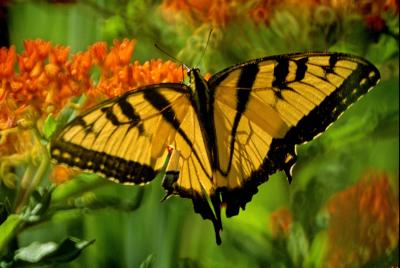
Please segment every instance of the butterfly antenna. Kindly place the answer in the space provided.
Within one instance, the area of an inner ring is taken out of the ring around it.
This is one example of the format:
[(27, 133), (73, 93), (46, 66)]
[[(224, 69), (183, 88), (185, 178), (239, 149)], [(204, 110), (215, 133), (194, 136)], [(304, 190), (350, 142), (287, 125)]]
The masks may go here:
[(177, 58), (173, 56), (165, 50), (158, 45), (159, 44), (154, 44), (154, 46), (170, 58), (176, 62), (180, 64), (188, 71), (190, 71), (190, 68), (185, 64), (181, 61), (177, 59)]
[[(211, 36), (213, 29), (211, 28), (208, 35), (206, 43), (202, 52), (201, 56), (199, 60), (199, 62), (201, 61), (205, 54), (205, 52), (208, 46)], [(199, 65), (198, 63), (197, 66)]]

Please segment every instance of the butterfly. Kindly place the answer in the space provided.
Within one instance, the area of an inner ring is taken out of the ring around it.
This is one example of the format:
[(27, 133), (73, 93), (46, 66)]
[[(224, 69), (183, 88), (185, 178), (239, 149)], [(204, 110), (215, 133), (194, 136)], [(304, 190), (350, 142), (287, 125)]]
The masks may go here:
[(229, 67), (215, 74), (207, 82), (200, 74), (198, 69), (189, 69), (190, 85), (179, 83), (162, 83), (142, 87), (105, 101), (79, 115), (53, 136), (50, 147), (51, 156), (57, 161), (74, 167), (99, 173), (120, 183), (143, 184), (152, 181), (160, 171), (166, 172), (162, 184), (168, 195), (176, 195), (192, 199), (195, 211), (205, 219), (211, 220), (214, 226), (217, 244), (221, 243), (220, 233), (222, 229), (221, 208), (225, 206), (225, 214), (230, 217), (238, 214), (258, 191), (257, 187), (268, 179), (269, 175), (284, 170), (290, 183), (292, 179), (292, 170), (297, 158), (294, 146), (311, 140), (321, 133), (351, 105), (378, 83), (380, 75), (376, 67), (364, 59), (357, 56), (339, 53), (307, 52), (265, 57)]

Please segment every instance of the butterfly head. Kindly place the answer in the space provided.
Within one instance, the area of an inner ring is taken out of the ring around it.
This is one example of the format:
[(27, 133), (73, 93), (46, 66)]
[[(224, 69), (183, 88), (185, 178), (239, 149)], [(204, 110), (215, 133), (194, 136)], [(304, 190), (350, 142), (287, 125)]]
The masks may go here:
[(202, 77), (200, 73), (200, 69), (196, 68), (191, 68), (187, 73), (187, 74), (189, 78), (189, 83), (191, 88), (195, 94), (202, 94), (200, 95), (208, 94), (208, 88), (207, 81)]
[(196, 77), (200, 77), (200, 69), (198, 68), (188, 68), (187, 71), (187, 76), (189, 77), (190, 83), (195, 83), (196, 79)]

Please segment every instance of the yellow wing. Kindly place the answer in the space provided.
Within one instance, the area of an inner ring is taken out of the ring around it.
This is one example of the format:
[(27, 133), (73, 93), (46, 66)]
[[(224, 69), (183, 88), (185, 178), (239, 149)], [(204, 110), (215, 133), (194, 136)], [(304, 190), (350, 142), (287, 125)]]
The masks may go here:
[[(173, 156), (179, 154), (178, 158), (172, 157), (173, 167), (168, 167), (167, 173), (179, 166), (179, 171), (172, 181), (163, 182), (169, 187), (169, 193), (177, 193), (193, 199), (207, 193), (213, 192), (212, 175), (209, 158), (196, 113), (190, 99), (189, 87), (181, 84), (158, 84), (127, 93), (121, 96), (102, 103), (74, 119), (53, 138), (51, 144), (51, 156), (59, 162), (82, 169), (100, 173), (119, 182), (124, 183), (142, 184), (151, 181), (161, 169), (172, 147)], [(172, 188), (171, 184), (179, 186), (179, 192)]]
[[(180, 84), (161, 84), (145, 87), (100, 104), (75, 119), (54, 136), (51, 145), (51, 156), (60, 162), (83, 169), (101, 173), (122, 183), (142, 184), (151, 181), (161, 169), (169, 154), (170, 158), (163, 183), (168, 195), (175, 194), (192, 199), (195, 211), (213, 222), (219, 244), (219, 232), (222, 228), (220, 214), (221, 204), (225, 203), (227, 216), (236, 215), (257, 191), (258, 185), (267, 180), (269, 175), (283, 169), (291, 181), (291, 168), (296, 160), (295, 145), (310, 140), (323, 131), (351, 104), (378, 82), (380, 73), (373, 65), (358, 57), (335, 53), (300, 53), (264, 58), (234, 66), (214, 75), (208, 83), (208, 92), (202, 92), (205, 101), (194, 103), (199, 96), (187, 86)], [(204, 83), (195, 71), (195, 83)], [(208, 122), (199, 122), (199, 108), (201, 108), (202, 120)], [(205, 90), (205, 83), (194, 86)]]
[(213, 117), (215, 128), (216, 155), (219, 167), (215, 175), (216, 188), (221, 192), (221, 202), (226, 204), (226, 216), (237, 215), (241, 206), (244, 210), (245, 205), (257, 191), (257, 186), (268, 179), (268, 175), (284, 169), (291, 182), (291, 170), (296, 160), (295, 145), (311, 140), (318, 134), (324, 131), (347, 107), (358, 99), (379, 81), (379, 72), (372, 64), (358, 57), (335, 53), (300, 53), (264, 58), (231, 67), (217, 74), (209, 80), (209, 85), (214, 91)]

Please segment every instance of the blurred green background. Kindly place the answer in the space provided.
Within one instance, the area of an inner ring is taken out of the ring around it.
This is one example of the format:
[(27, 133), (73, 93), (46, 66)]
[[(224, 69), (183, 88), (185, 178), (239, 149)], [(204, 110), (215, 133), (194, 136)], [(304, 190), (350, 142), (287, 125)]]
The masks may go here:
[[(57, 213), (51, 220), (27, 229), (18, 236), (19, 247), (26, 246), (33, 242), (60, 241), (67, 236), (96, 241), (84, 250), (78, 258), (70, 263), (49, 265), (53, 267), (333, 267), (329, 255), (336, 255), (329, 241), (330, 228), (343, 228), (343, 236), (350, 226), (331, 226), (327, 205), (333, 196), (352, 187), (364, 176), (387, 177), (394, 197), (387, 202), (397, 213), (397, 218), (386, 219), (394, 224), (398, 235), (399, 113), (398, 10), (383, 9), (366, 11), (352, 1), (356, 12), (344, 10), (345, 2), (335, 5), (328, 1), (323, 5), (307, 0), (302, 8), (290, 0), (275, 6), (267, 1), (221, 1), (219, 12), (209, 12), (215, 5), (210, 1), (98, 1), (5, 1), (10, 41), (21, 53), (24, 40), (40, 38), (71, 47), (73, 53), (84, 50), (94, 42), (128, 38), (137, 40), (133, 59), (142, 62), (157, 58), (168, 60), (167, 56), (154, 47), (154, 42), (189, 66), (199, 66), (203, 73), (213, 73), (225, 67), (254, 58), (283, 53), (313, 50), (347, 52), (365, 57), (377, 66), (383, 76), (380, 84), (353, 106), (321, 136), (311, 142), (297, 147), (298, 161), (293, 174), (294, 182), (289, 186), (284, 173), (277, 173), (259, 187), (259, 191), (237, 217), (223, 219), (222, 246), (216, 246), (212, 224), (193, 212), (191, 200), (174, 197), (164, 202), (159, 202), (164, 195), (160, 178), (143, 187), (120, 185), (88, 175), (82, 175), (57, 187), (52, 198), (75, 204), (72, 208)], [(354, 263), (336, 267), (398, 267), (398, 236), (390, 243), (383, 238), (373, 237), (367, 241), (382, 250), (370, 250), (357, 260), (359, 253), (354, 254)], [(354, 224), (358, 230), (364, 230), (361, 226), (373, 226), (368, 217), (359, 216)], [(211, 27), (213, 34), (203, 57), (202, 53)], [(267, 8), (248, 12), (259, 2), (263, 2)], [(376, 198), (385, 198), (386, 192), (376, 189)], [(350, 245), (353, 240), (355, 252), (359, 247), (352, 237), (347, 237)], [(230, 5), (227, 17), (223, 13), (225, 5)], [(349, 208), (357, 199), (348, 198)], [(374, 17), (378, 23), (368, 24)], [(385, 27), (378, 27), (379, 22), (384, 22)]]

